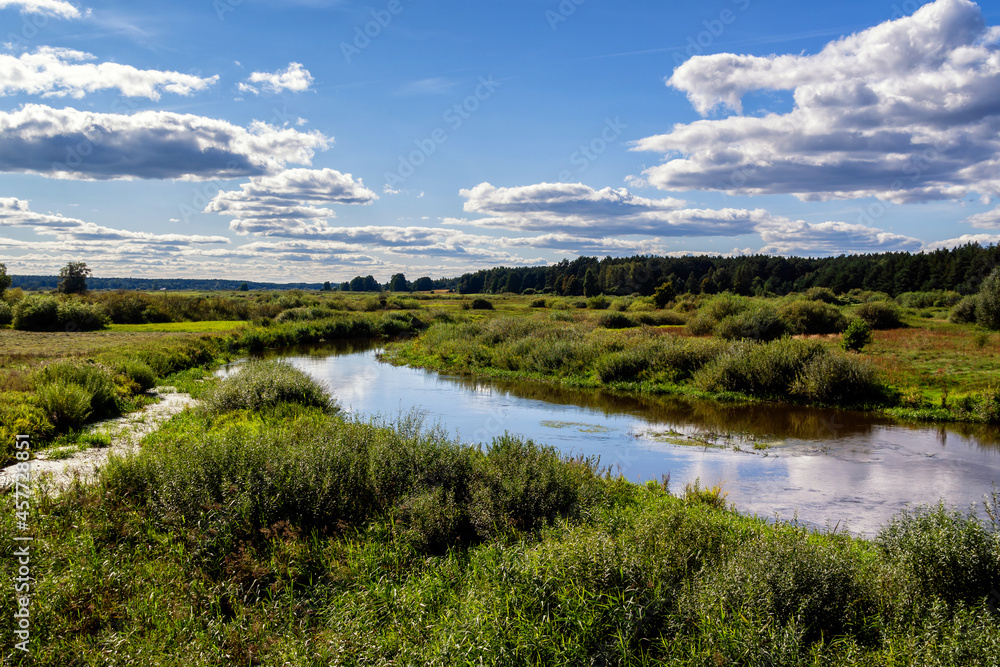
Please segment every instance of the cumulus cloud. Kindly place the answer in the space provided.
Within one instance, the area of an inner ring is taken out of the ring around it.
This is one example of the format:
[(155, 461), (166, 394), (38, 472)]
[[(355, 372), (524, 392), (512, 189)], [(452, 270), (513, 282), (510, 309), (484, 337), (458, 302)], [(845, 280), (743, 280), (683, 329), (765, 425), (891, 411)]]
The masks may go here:
[(858, 253), (871, 253), (897, 251), (918, 251), (924, 243), (917, 239), (884, 231), (880, 229), (859, 224), (840, 222), (809, 223), (781, 218), (776, 218), (770, 222), (760, 226), (757, 230), (765, 243), (760, 252), (768, 254), (819, 256), (840, 254), (845, 252)]
[(1000, 229), (1000, 206), (989, 211), (973, 215), (965, 219), (963, 222), (970, 224), (974, 227), (982, 229)]
[(167, 234), (156, 234), (111, 228), (60, 215), (38, 213), (31, 210), (28, 202), (14, 197), (0, 197), (0, 226), (32, 228), (37, 234), (57, 237), (60, 243), (87, 242), (91, 241), (108, 242), (133, 242), (140, 245), (178, 245), (225, 244), (230, 242), (229, 238), (221, 236)]
[(743, 95), (756, 90), (792, 90), (795, 106), (789, 113), (750, 117), (736, 116), (676, 125), (671, 132), (638, 140), (633, 150), (664, 152), (667, 161), (643, 172), (648, 183), (667, 190), (713, 189), (736, 194), (791, 193), (805, 200), (875, 196), (899, 203), (963, 197), (973, 192), (991, 195), (1000, 193), (1000, 29), (987, 27), (979, 8), (968, 0), (936, 0), (911, 15), (832, 42), (815, 55), (746, 56), (725, 53), (692, 58), (676, 69), (667, 84), (684, 92), (703, 115), (719, 107), (740, 111)]
[(4, 9), (10, 7), (19, 7), (22, 13), (45, 15), (68, 19), (81, 17), (80, 11), (70, 3), (63, 0), (0, 0), (0, 9)]
[(938, 249), (949, 249), (966, 245), (972, 243), (977, 243), (983, 246), (994, 244), (1000, 244), (1000, 234), (966, 234), (955, 238), (928, 243), (923, 248), (928, 251)]
[(278, 128), (256, 120), (244, 128), (219, 119), (160, 111), (143, 111), (129, 115), (91, 112), (69, 108), (59, 109), (37, 104), (27, 104), (12, 112), (0, 112), (0, 172), (19, 172), (36, 173), (56, 178), (92, 180), (137, 178), (203, 180), (265, 175), (280, 172), (288, 162), (309, 165), (315, 151), (327, 149), (333, 140), (316, 131), (306, 133), (290, 128)]
[(262, 92), (279, 93), (283, 91), (300, 92), (308, 90), (314, 80), (309, 71), (304, 68), (302, 64), (292, 61), (285, 70), (271, 73), (265, 72), (253, 72), (246, 82), (238, 83), (239, 92), (247, 92), (258, 95)]
[(20, 55), (0, 54), (0, 95), (23, 93), (48, 97), (72, 96), (77, 99), (97, 90), (117, 89), (125, 96), (146, 98), (157, 100), (164, 91), (185, 96), (206, 89), (218, 81), (218, 75), (206, 78), (171, 71), (141, 70), (131, 66), (114, 63), (99, 63), (85, 62), (96, 59), (92, 54), (69, 49), (42, 47), (33, 52)]
[(583, 184), (547, 183), (526, 186), (498, 188), (488, 183), (481, 183), (473, 188), (460, 190), (460, 195), (466, 199), (464, 211), (490, 217), (465, 222), (473, 226), (528, 231), (560, 232), (579, 235), (614, 234), (685, 236), (735, 235), (753, 232), (758, 223), (771, 219), (765, 210), (684, 208), (685, 202), (673, 198), (649, 199), (633, 195), (623, 188), (596, 190)]
[(209, 203), (204, 212), (214, 212), (232, 217), (230, 228), (240, 234), (279, 234), (290, 229), (335, 217), (335, 211), (321, 206), (325, 204), (367, 204), (379, 199), (377, 195), (351, 176), (329, 168), (319, 170), (299, 168), (286, 170), (277, 174), (251, 178), (250, 182), (241, 185), (238, 191), (220, 191)]

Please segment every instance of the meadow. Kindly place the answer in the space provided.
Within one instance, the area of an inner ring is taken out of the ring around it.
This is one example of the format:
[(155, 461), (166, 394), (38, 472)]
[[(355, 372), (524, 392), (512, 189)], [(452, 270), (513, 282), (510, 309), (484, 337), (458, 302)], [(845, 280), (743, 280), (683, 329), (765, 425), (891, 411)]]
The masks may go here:
[[(214, 366), (257, 350), (339, 339), (382, 337), (392, 361), (469, 374), (502, 375), (627, 392), (679, 393), (726, 401), (771, 400), (864, 407), (905, 417), (994, 422), (997, 333), (947, 320), (957, 300), (947, 294), (894, 302), (879, 294), (834, 295), (816, 291), (787, 297), (681, 296), (659, 308), (652, 297), (581, 298), (538, 295), (191, 294), (135, 296), (136, 308), (105, 309), (132, 297), (95, 294), (82, 301), (102, 320), (94, 332), (0, 330), (1, 422), (10, 434), (30, 429), (40, 446), (72, 437), (93, 420), (143, 406), (148, 388), (169, 383), (201, 399), (146, 439), (140, 452), (112, 459), (97, 483), (58, 490), (36, 482), (28, 525), (32, 538), (32, 654), (13, 654), (12, 624), (0, 622), (0, 643), (10, 664), (67, 665), (114, 664), (368, 664), (991, 665), (1000, 663), (1000, 499), (995, 492), (975, 514), (932, 505), (900, 514), (873, 539), (739, 514), (719, 487), (672, 489), (668, 479), (637, 486), (590, 460), (566, 457), (546, 445), (504, 435), (483, 447), (471, 447), (409, 415), (389, 421), (346, 415), (322, 386), (281, 362), (254, 362), (223, 382), (210, 377)], [(854, 320), (864, 320), (873, 338), (858, 351), (842, 350), (842, 333)], [(170, 322), (122, 322), (163, 303), (174, 297)], [(13, 494), (7, 493), (0, 518), (3, 534), (15, 534)], [(16, 601), (0, 595), (0, 616), (12, 619)], [(17, 559), (2, 560), (3, 577), (15, 577)]]

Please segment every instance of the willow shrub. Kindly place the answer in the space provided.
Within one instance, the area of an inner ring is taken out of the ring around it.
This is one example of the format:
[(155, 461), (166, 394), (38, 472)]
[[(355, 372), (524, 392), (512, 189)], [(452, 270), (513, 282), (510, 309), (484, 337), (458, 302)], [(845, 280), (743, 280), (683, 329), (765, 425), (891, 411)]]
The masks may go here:
[(248, 361), (232, 376), (223, 381), (213, 390), (203, 397), (203, 405), (209, 412), (218, 413), (236, 410), (247, 410), (258, 411), (276, 406), (280, 403), (294, 403), (308, 407), (315, 407), (331, 412), (338, 411), (336, 403), (329, 395), (325, 387), (304, 372), (293, 367), (290, 363), (284, 361), (255, 359)]

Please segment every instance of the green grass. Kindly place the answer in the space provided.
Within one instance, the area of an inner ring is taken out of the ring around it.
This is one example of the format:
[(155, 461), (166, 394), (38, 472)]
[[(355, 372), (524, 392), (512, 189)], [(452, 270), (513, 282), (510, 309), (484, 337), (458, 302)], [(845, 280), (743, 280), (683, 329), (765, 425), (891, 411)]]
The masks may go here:
[[(31, 502), (32, 654), (23, 665), (92, 664), (518, 664), (835, 665), (994, 664), (1000, 648), (1000, 619), (989, 598), (1000, 585), (1000, 543), (993, 523), (935, 505), (899, 515), (873, 541), (740, 515), (726, 504), (724, 490), (692, 484), (676, 497), (663, 482), (638, 485), (595, 473), (592, 463), (562, 458), (526, 441), (501, 437), (485, 450), (464, 446), (407, 418), (395, 423), (344, 420), (314, 409), (290, 407), (278, 414), (184, 412), (146, 440), (141, 453), (113, 461), (94, 487), (76, 487), (59, 496), (39, 490)], [(0, 531), (15, 533), (11, 495), (3, 498)], [(13, 595), (0, 597), (0, 616), (13, 617)], [(2, 560), (2, 577), (15, 577), (16, 559)], [(0, 642), (12, 646), (11, 624), (2, 624)]]
[(179, 322), (132, 324), (113, 324), (108, 326), (108, 331), (133, 332), (174, 332), (197, 333), (212, 333), (233, 331), (248, 326), (247, 322), (229, 321), (201, 321), (197, 322)]

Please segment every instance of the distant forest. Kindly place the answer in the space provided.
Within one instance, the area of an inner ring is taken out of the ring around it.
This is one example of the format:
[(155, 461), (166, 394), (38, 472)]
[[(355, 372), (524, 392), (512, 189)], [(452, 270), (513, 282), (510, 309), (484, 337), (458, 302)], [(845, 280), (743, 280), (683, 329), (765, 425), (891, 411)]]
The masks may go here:
[[(809, 258), (762, 255), (729, 257), (713, 256), (598, 258), (584, 257), (544, 267), (499, 267), (450, 278), (408, 280), (401, 274), (396, 274), (386, 283), (380, 283), (371, 275), (339, 284), (301, 283), (280, 284), (233, 280), (185, 279), (89, 278), (89, 289), (188, 290), (219, 290), (322, 289), (360, 292), (418, 290), (454, 290), (463, 294), (502, 293), (551, 293), (569, 296), (584, 295), (584, 291), (598, 293), (652, 295), (657, 286), (670, 281), (676, 293), (717, 293), (726, 291), (747, 295), (772, 293), (782, 295), (820, 285), (841, 293), (856, 289), (885, 292), (896, 297), (903, 292), (950, 290), (965, 294), (975, 293), (983, 279), (1000, 263), (1000, 245), (969, 244), (957, 248), (914, 254), (904, 252)], [(28, 289), (55, 289), (59, 276), (13, 276), (13, 286)]]

